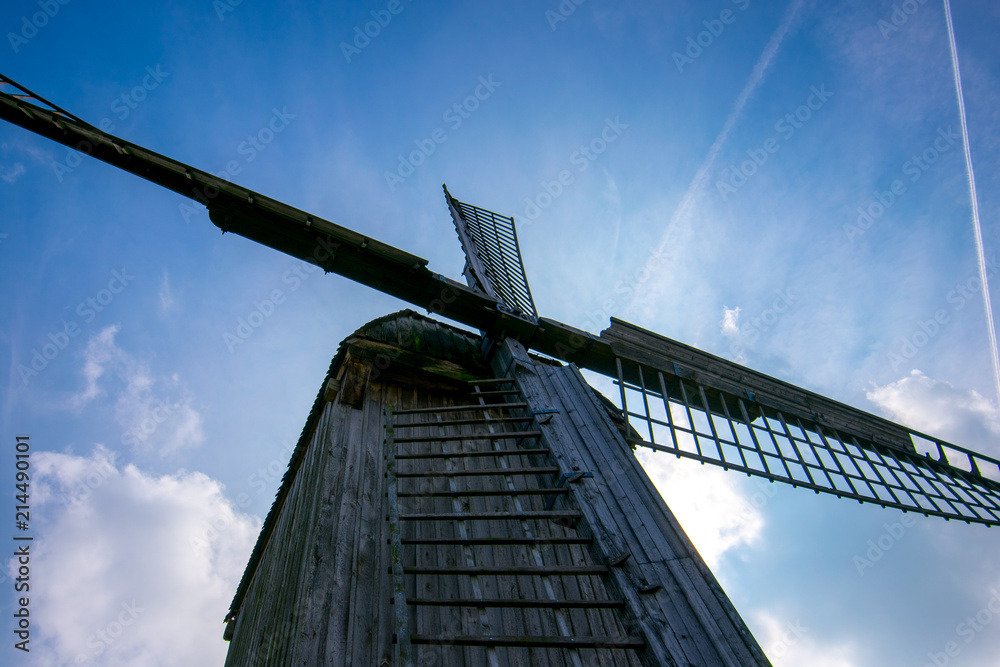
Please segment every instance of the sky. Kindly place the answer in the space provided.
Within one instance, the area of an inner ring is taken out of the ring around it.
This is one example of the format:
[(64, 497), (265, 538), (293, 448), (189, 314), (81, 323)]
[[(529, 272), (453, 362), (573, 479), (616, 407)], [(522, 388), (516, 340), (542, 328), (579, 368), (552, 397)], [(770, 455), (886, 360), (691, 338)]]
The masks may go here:
[[(464, 262), (440, 185), (461, 200), (515, 217), (528, 279), (540, 314), (599, 334), (613, 316), (997, 458), (1000, 418), (944, 7), (933, 0), (821, 2), (573, 0), (505, 3), (180, 1), (161, 3), (9, 0), (0, 7), (0, 72), (109, 132), (425, 258), (432, 270), (459, 280)], [(15, 436), (31, 436), (31, 653), (14, 649), (14, 561), (0, 575), (4, 665), (221, 665), (226, 651), (222, 621), (290, 454), (339, 342), (366, 322), (407, 304), (215, 228), (202, 206), (14, 126), (0, 122), (0, 414), (5, 511), (14, 514)], [(774, 664), (828, 667), (909, 666), (993, 667), (1000, 652), (1000, 530), (910, 515), (746, 477), (642, 450), (640, 459)], [(1000, 267), (1000, 5), (984, 0), (955, 0), (952, 7), (987, 276)]]

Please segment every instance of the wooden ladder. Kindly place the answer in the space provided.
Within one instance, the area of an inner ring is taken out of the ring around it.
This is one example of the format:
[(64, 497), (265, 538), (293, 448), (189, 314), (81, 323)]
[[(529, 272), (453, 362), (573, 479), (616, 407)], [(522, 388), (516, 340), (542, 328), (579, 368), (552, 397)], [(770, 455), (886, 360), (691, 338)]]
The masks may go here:
[[(600, 578), (608, 573), (608, 565), (593, 563), (588, 548), (592, 540), (575, 530), (582, 512), (565, 508), (569, 489), (560, 482), (583, 475), (565, 475), (539, 443), (542, 434), (535, 416), (509, 378), (472, 381), (469, 403), (461, 405), (386, 411), (386, 444), (391, 566), (395, 609), (397, 665), (416, 665), (414, 645), (484, 647), (488, 664), (500, 667), (497, 648), (564, 649), (571, 665), (582, 665), (581, 649), (643, 649), (643, 639), (626, 634), (621, 617), (624, 601), (610, 599)], [(435, 609), (453, 608), (462, 619), (443, 632), (421, 633), (418, 614), (432, 614)], [(613, 628), (612, 632), (580, 634), (574, 626)], [(525, 630), (519, 634), (503, 634), (500, 624)], [(637, 664), (638, 660), (616, 660), (609, 664)], [(525, 597), (516, 591), (526, 588), (536, 593)], [(435, 596), (420, 593), (434, 590), (447, 591)], [(416, 595), (407, 595), (407, 581)], [(505, 610), (519, 610), (517, 619)]]

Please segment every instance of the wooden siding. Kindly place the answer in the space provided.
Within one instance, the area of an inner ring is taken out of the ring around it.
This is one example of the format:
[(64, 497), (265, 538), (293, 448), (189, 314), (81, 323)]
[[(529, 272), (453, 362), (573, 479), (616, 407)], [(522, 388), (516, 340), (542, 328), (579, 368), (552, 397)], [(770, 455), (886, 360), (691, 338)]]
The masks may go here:
[[(530, 403), (557, 410), (554, 419), (541, 426), (544, 433), (542, 440), (565, 470), (578, 469), (594, 475), (571, 486), (573, 495), (595, 537), (595, 549), (606, 558), (626, 550), (632, 554), (622, 567), (613, 569), (609, 584), (628, 602), (631, 613), (638, 620), (647, 643), (647, 654), (651, 664), (705, 665), (734, 667), (769, 666), (769, 661), (650, 480), (594, 392), (574, 366), (556, 367), (519, 362), (513, 363), (513, 373), (524, 396)], [(528, 359), (523, 347), (509, 340), (494, 362), (495, 367), (507, 367), (512, 359)], [(658, 587), (652, 594), (639, 592), (645, 587)]]
[[(614, 609), (575, 609), (518, 608), (512, 604), (518, 600), (612, 600), (598, 574), (555, 574), (559, 569), (592, 568), (596, 565), (586, 547), (575, 544), (549, 544), (526, 546), (522, 544), (428, 545), (412, 544), (406, 547), (405, 562), (424, 568), (448, 570), (478, 567), (540, 569), (554, 573), (550, 575), (511, 574), (467, 576), (462, 574), (407, 575), (408, 597), (424, 599), (506, 599), (512, 606), (486, 607), (411, 606), (410, 627), (415, 635), (488, 635), (515, 636), (625, 637), (628, 633)], [(400, 498), (400, 514), (468, 516), (507, 513), (513, 518), (502, 520), (418, 520), (403, 526), (403, 538), (495, 540), (532, 538), (551, 539), (578, 537), (577, 529), (559, 525), (546, 516), (519, 518), (526, 513), (545, 513), (548, 496), (529, 492), (553, 487), (553, 472), (521, 474), (513, 471), (553, 470), (553, 461), (547, 453), (538, 453), (537, 439), (518, 436), (499, 440), (483, 437), (474, 424), (439, 426), (435, 422), (468, 419), (469, 412), (441, 412), (426, 416), (418, 428), (403, 429), (402, 424), (415, 422), (412, 415), (399, 417), (395, 432), (441, 438), (435, 441), (399, 443), (399, 453), (405, 456), (436, 454), (445, 451), (456, 455), (448, 459), (399, 458), (400, 474), (447, 470), (463, 473), (507, 468), (512, 474), (468, 475), (402, 478), (400, 493), (425, 493), (520, 490), (516, 496), (433, 496)], [(521, 666), (574, 665), (639, 665), (637, 657), (625, 649), (496, 648), (492, 658), (486, 647), (414, 646), (415, 665), (480, 665), (497, 664)], [(476, 412), (496, 420), (510, 416), (511, 410), (497, 408)], [(502, 457), (468, 455), (512, 448), (517, 452)], [(499, 421), (494, 433), (514, 433), (513, 426)], [(553, 511), (580, 512), (562, 499)]]
[[(508, 647), (414, 645), (414, 664), (452, 667), (507, 664), (516, 666), (767, 665), (767, 660), (626, 445), (603, 407), (575, 369), (536, 361), (513, 364), (517, 385), (530, 406), (527, 411), (497, 407), (487, 410), (494, 433), (517, 428), (502, 418), (548, 408), (559, 413), (528, 424), (539, 436), (516, 441), (480, 437), (466, 412), (442, 411), (396, 417), (399, 512), (403, 515), (404, 561), (409, 567), (431, 568), (442, 574), (405, 574), (406, 595), (425, 604), (407, 605), (411, 632), (422, 637), (472, 636), (643, 637), (647, 649)], [(399, 410), (466, 405), (474, 401), (467, 379), (492, 374), (478, 353), (478, 338), (410, 312), (376, 321), (344, 343), (310, 417), (231, 609), (234, 626), (226, 665), (321, 665), (393, 666), (395, 620), (390, 569), (384, 406)], [(595, 476), (570, 485), (551, 508), (583, 516), (568, 528), (539, 515), (498, 520), (415, 518), (411, 515), (543, 512), (559, 475), (522, 470), (533, 467), (588, 471)], [(455, 599), (603, 600), (605, 608), (492, 605), (458, 607), (435, 603)], [(505, 496), (413, 496), (405, 494), (515, 488), (538, 492)], [(554, 575), (555, 568), (603, 567), (622, 551), (632, 554), (622, 567), (610, 567), (604, 576), (573, 571)], [(503, 465), (510, 474), (406, 477), (426, 470), (474, 472)], [(456, 568), (545, 568), (551, 573), (460, 574)], [(590, 543), (523, 545), (524, 537), (590, 537)], [(501, 373), (513, 357), (530, 358), (509, 341), (492, 360)], [(472, 538), (476, 544), (414, 544), (413, 540)], [(521, 545), (484, 542), (488, 538), (521, 539)], [(456, 455), (448, 458), (405, 458), (443, 452)], [(501, 457), (492, 454), (499, 449), (517, 451)], [(434, 440), (415, 441), (413, 436), (434, 436)], [(428, 422), (407, 430), (406, 422)]]
[[(392, 665), (394, 620), (388, 554), (383, 451), (385, 403), (402, 408), (468, 404), (468, 395), (421, 392), (369, 382), (361, 410), (336, 402), (326, 407), (239, 611), (226, 665)], [(627, 632), (613, 610), (489, 608), (484, 610), (437, 606), (409, 607), (411, 631), (420, 635), (479, 635), (484, 627), (498, 635), (560, 635), (557, 616), (563, 613), (573, 635), (623, 637)], [(482, 575), (478, 576), (407, 574), (407, 596), (434, 599), (464, 598), (555, 599), (610, 600), (599, 576)], [(407, 544), (405, 562), (429, 568), (538, 566), (526, 547), (502, 545), (448, 546)], [(543, 519), (496, 521), (407, 521), (404, 538), (523, 537), (526, 529), (536, 537), (574, 536), (576, 531)], [(544, 510), (545, 496), (522, 495), (515, 497), (404, 497), (400, 499), (400, 514), (517, 512)], [(406, 479), (400, 486), (401, 493), (455, 489), (485, 489), (512, 481), (519, 488), (538, 489), (550, 476), (527, 475), (475, 476)], [(414, 646), (415, 664), (453, 666), (490, 664), (485, 646)], [(500, 664), (523, 666), (573, 665), (564, 649), (500, 647), (494, 650)], [(577, 545), (536, 546), (544, 568), (594, 565), (585, 548)], [(446, 451), (466, 453), (493, 446), (489, 440), (401, 443), (398, 450), (406, 455)], [(638, 659), (625, 649), (579, 649), (580, 665), (639, 665)], [(466, 471), (494, 467), (492, 457), (455, 457), (448, 464)], [(437, 459), (401, 459), (399, 472), (412, 473), (441, 462)], [(531, 465), (544, 456), (527, 452), (511, 456), (511, 468)], [(431, 426), (441, 437), (472, 433), (469, 426)], [(464, 413), (442, 413), (435, 418), (459, 421)]]

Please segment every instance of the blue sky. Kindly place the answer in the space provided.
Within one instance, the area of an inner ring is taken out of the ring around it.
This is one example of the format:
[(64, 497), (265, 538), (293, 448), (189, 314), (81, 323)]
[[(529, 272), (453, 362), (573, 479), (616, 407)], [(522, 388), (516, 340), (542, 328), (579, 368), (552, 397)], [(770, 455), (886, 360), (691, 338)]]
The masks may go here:
[[(598, 333), (612, 315), (996, 457), (1000, 425), (943, 5), (927, 1), (883, 2), (684, 2), (328, 3), (210, 2), (65, 4), (15, 0), (0, 8), (0, 71), (96, 125), (107, 118), (115, 134), (426, 258), (433, 270), (458, 279), (464, 262), (441, 191), (444, 182), (457, 198), (515, 217), (534, 299), (541, 314)], [(218, 230), (189, 200), (7, 124), (0, 124), (0, 320), (3, 439), (30, 433), (35, 457), (32, 655), (0, 648), (9, 664), (215, 665), (225, 656), (221, 621), (285, 465), (338, 342), (367, 321), (405, 304)], [(997, 553), (1000, 532), (905, 515), (743, 478), (685, 461), (642, 454), (649, 471), (776, 666), (948, 665), (992, 666), (1000, 649)], [(955, 0), (953, 11), (986, 257), (1000, 267), (1000, 53), (1000, 7), (985, 0)], [(35, 376), (18, 371), (50, 342), (60, 348)], [(240, 322), (252, 316), (262, 324), (235, 344)], [(0, 457), (0, 477), (13, 479), (13, 453)], [(380, 16), (384, 24), (366, 41), (355, 37)], [(13, 613), (9, 580), (1, 601)]]

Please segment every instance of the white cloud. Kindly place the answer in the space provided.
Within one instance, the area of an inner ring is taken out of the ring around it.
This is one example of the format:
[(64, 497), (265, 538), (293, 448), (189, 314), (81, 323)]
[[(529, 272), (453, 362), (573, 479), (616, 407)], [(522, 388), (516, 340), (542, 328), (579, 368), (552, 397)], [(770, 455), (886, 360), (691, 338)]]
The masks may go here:
[(0, 150), (5, 152), (15, 150), (27, 154), (35, 162), (39, 164), (46, 164), (50, 162), (51, 158), (47, 152), (37, 147), (32, 142), (19, 140), (12, 143), (6, 142), (0, 143)]
[(720, 324), (722, 334), (731, 337), (735, 336), (739, 334), (739, 317), (741, 309), (737, 307), (733, 309), (723, 306), (723, 318)]
[(34, 454), (36, 492), (32, 497), (39, 516), (33, 548), (32, 614), (43, 620), (32, 643), (32, 665), (76, 664), (81, 655), (86, 664), (144, 666), (222, 665), (227, 647), (222, 640), (222, 621), (260, 528), (259, 519), (240, 513), (223, 494), (222, 484), (198, 472), (154, 477), (131, 465), (118, 469), (109, 450), (98, 446), (89, 458), (50, 452)]
[(5, 166), (0, 166), (0, 178), (8, 183), (14, 183), (22, 175), (26, 172), (26, 170), (23, 164), (18, 162), (9, 167)]
[(855, 651), (851, 644), (830, 644), (822, 643), (816, 639), (815, 635), (827, 635), (827, 629), (818, 630), (814, 633), (812, 629), (804, 625), (800, 620), (784, 621), (764, 610), (755, 614), (755, 620), (762, 631), (758, 630), (758, 638), (765, 653), (775, 667), (799, 667), (804, 664), (813, 667), (854, 667), (858, 664), (853, 656)]
[(875, 385), (867, 394), (867, 398), (886, 411), (891, 419), (928, 434), (986, 454), (997, 454), (995, 442), (1000, 429), (996, 407), (987, 399), (974, 390), (961, 390), (947, 382), (931, 379), (918, 370), (913, 370), (909, 376), (884, 386)]
[(104, 385), (110, 385), (115, 397), (114, 410), (117, 422), (122, 429), (121, 443), (139, 452), (158, 451), (161, 456), (168, 456), (180, 450), (200, 445), (204, 440), (201, 415), (192, 405), (193, 399), (177, 375), (155, 378), (146, 364), (136, 359), (116, 344), (115, 337), (119, 330), (117, 326), (108, 326), (87, 342), (83, 372), (87, 384), (82, 392), (72, 397), (70, 404), (78, 409), (108, 392)]
[(171, 290), (168, 273), (164, 272), (159, 292), (160, 303), (162, 312), (168, 312), (174, 308), (175, 302)]
[(105, 328), (89, 340), (85, 354), (85, 361), (83, 372), (86, 382), (86, 387), (83, 392), (73, 397), (72, 402), (76, 407), (81, 407), (90, 401), (98, 397), (101, 393), (98, 383), (105, 371), (105, 365), (111, 360), (115, 350), (114, 337), (118, 331), (118, 325)]
[[(46, 164), (52, 160), (45, 153), (28, 142), (17, 141), (12, 143), (4, 142), (0, 144), (0, 151), (5, 155), (12, 152), (17, 152), (23, 154), (27, 154), (36, 164)], [(23, 175), (27, 172), (24, 163), (17, 161), (12, 161), (10, 165), (0, 164), (0, 180), (13, 184)]]
[(775, 485), (761, 483), (761, 490), (748, 494), (740, 486), (741, 478), (719, 468), (679, 464), (675, 458), (638, 447), (636, 456), (708, 566), (715, 572), (724, 554), (731, 550), (754, 544), (760, 536), (765, 522), (759, 510), (776, 491)]

